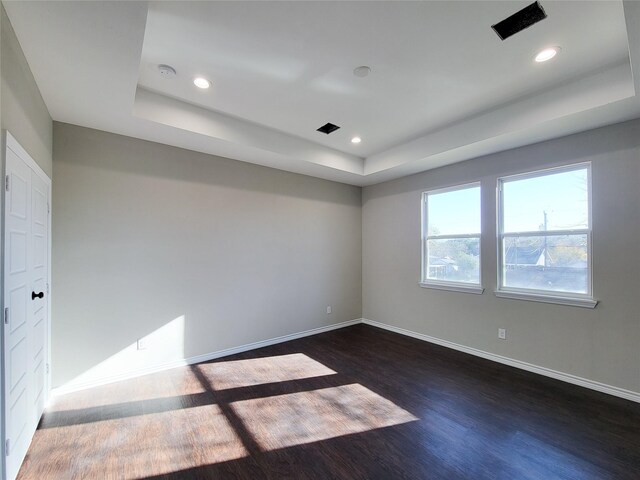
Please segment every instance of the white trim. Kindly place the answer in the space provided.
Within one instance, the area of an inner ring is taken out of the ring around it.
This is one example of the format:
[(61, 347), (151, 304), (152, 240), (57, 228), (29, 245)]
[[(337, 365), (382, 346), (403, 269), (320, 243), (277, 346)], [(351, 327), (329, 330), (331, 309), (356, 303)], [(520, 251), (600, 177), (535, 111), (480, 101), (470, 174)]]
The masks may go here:
[(435, 235), (427, 235), (426, 238), (428, 240), (436, 240), (440, 239), (444, 240), (455, 239), (465, 239), (476, 238), (480, 239), (482, 233), (472, 233), (468, 234), (457, 234)]
[(433, 289), (451, 291), (455, 292), (468, 293), (480, 295), (484, 292), (484, 288), (478, 285), (465, 285), (461, 283), (452, 284), (444, 283), (418, 282), (422, 288), (429, 288)]
[[(47, 205), (48, 209), (47, 216), (47, 231), (48, 243), (47, 247), (48, 261), (48, 271), (47, 280), (49, 288), (47, 294), (47, 353), (45, 361), (48, 366), (48, 372), (46, 376), (45, 389), (45, 406), (51, 396), (51, 350), (51, 336), (52, 312), (51, 308), (52, 304), (51, 300), (52, 282), (52, 180), (33, 158), (22, 146), (14, 136), (7, 130), (3, 130), (4, 138), (4, 148), (12, 150), (48, 187), (48, 192)], [(3, 173), (6, 175), (5, 169), (3, 164)], [(6, 163), (6, 150), (4, 162)]]
[(372, 320), (361, 318), (266, 340), (192, 357), (186, 359), (116, 376), (67, 387), (63, 386), (53, 389), (51, 393), (51, 398), (60, 395), (128, 379), (177, 367), (184, 366), (219, 358), (260, 348), (279, 343), (346, 327), (361, 323), (449, 348), (510, 366), (586, 388), (640, 403), (640, 393), (594, 381), (581, 377), (477, 349), (427, 335)]
[(8, 130), (4, 130), (5, 136), (5, 147), (9, 148), (29, 166), (48, 185), (51, 186), (51, 179), (29, 154), (19, 143)]
[(564, 165), (548, 167), (534, 170), (526, 169), (520, 173), (510, 174), (505, 176), (501, 176), (498, 180), (504, 180), (507, 182), (522, 180), (539, 177), (547, 175), (570, 172), (582, 168), (590, 168), (591, 164), (590, 160), (585, 162), (569, 163)]
[[(504, 237), (569, 235), (586, 234), (587, 238), (587, 254), (588, 258), (587, 273), (588, 277), (587, 281), (588, 291), (583, 297), (582, 304), (555, 301), (546, 303), (552, 303), (595, 308), (597, 301), (592, 306), (588, 303), (593, 302), (593, 252), (592, 231), (593, 227), (592, 216), (592, 175), (591, 162), (587, 161), (521, 173), (499, 177), (496, 184), (496, 200), (497, 262), (497, 291), (504, 292), (505, 263), (504, 258)], [(511, 182), (580, 170), (585, 168), (587, 172), (587, 184), (588, 228), (563, 231), (558, 230), (538, 232), (504, 232), (504, 184)], [(527, 300), (544, 302), (539, 293), (534, 290), (529, 298), (502, 295), (506, 298), (517, 298)], [(543, 298), (553, 298), (557, 300), (564, 298), (561, 294), (556, 297), (554, 291), (544, 291)]]
[[(47, 231), (48, 243), (47, 248), (48, 262), (47, 283), (49, 287), (47, 294), (47, 333), (46, 356), (43, 360), (45, 362), (46, 374), (44, 389), (44, 398), (45, 408), (51, 397), (51, 323), (52, 315), (51, 311), (52, 259), (52, 218), (51, 214), (52, 196), (52, 180), (47, 174), (11, 133), (4, 128), (0, 134), (1, 138), (2, 158), (0, 169), (2, 173), (2, 196), (6, 195), (4, 184), (6, 172), (7, 151), (11, 150), (30, 170), (44, 182), (48, 189), (47, 204)], [(4, 391), (5, 383), (5, 375), (4, 352), (0, 357), (0, 392), (1, 396), (0, 407), (0, 435), (2, 442), (0, 449), (3, 455), (0, 464), (0, 479), (6, 475), (6, 451), (4, 453), (6, 437), (6, 407), (5, 403), (7, 392)], [(0, 271), (0, 282), (3, 286), (0, 301), (0, 306), (4, 311), (5, 301), (4, 283), (5, 245), (5, 207), (0, 214), (0, 232), (2, 252), (2, 267)], [(4, 329), (0, 329), (0, 342), (4, 346)]]
[(563, 305), (564, 305), (594, 309), (599, 301), (591, 298), (554, 296), (543, 294), (538, 294), (530, 292), (525, 292), (501, 290), (496, 290), (494, 293), (496, 297), (511, 299), (530, 301)]
[(362, 318), (352, 320), (316, 328), (256, 342), (213, 352), (203, 354), (167, 363), (125, 373), (102, 378), (93, 381), (76, 384), (66, 385), (55, 388), (51, 391), (51, 398), (61, 395), (91, 388), (133, 378), (174, 368), (199, 363), (268, 346), (300, 338), (343, 328), (362, 323)]
[[(429, 260), (428, 245), (429, 240), (443, 240), (463, 238), (477, 238), (479, 251), (478, 257), (480, 277), (482, 268), (482, 184), (479, 180), (473, 182), (436, 189), (423, 191), (421, 195), (421, 269), (419, 285), (429, 288), (434, 288), (442, 290), (459, 291), (463, 291), (469, 293), (479, 293), (477, 292), (470, 292), (464, 282), (445, 282), (448, 285), (456, 285), (460, 283), (460, 288), (446, 288), (432, 287), (428, 277)], [(481, 225), (480, 232), (468, 234), (428, 235), (428, 200), (430, 195), (435, 195), (472, 189), (478, 188), (479, 192), (480, 200), (479, 208), (481, 216)]]
[(569, 229), (565, 230), (544, 230), (532, 231), (510, 232), (502, 232), (503, 237), (539, 237), (566, 236), (587, 235), (590, 233), (590, 229)]
[(594, 381), (581, 377), (543, 367), (529, 363), (455, 343), (427, 335), (418, 333), (398, 327), (363, 318), (362, 323), (435, 344), (456, 350), (493, 361), (541, 375), (621, 398), (640, 403), (640, 393)]
[(447, 193), (452, 192), (479, 187), (481, 187), (481, 182), (478, 180), (461, 184), (457, 184), (439, 188), (428, 190), (422, 191), (423, 195), (430, 195)]

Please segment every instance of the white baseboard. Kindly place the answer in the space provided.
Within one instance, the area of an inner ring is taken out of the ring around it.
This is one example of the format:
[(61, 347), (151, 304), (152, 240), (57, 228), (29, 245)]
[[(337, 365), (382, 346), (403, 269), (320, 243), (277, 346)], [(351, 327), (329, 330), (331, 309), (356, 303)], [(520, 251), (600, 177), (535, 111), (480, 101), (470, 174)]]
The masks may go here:
[(84, 383), (64, 385), (52, 390), (50, 398), (64, 394), (91, 388), (166, 370), (177, 367), (199, 363), (268, 346), (357, 324), (362, 323), (449, 348), (510, 366), (552, 378), (632, 401), (640, 403), (640, 393), (594, 381), (581, 377), (488, 352), (387, 324), (362, 318), (321, 327), (226, 349), (195, 356), (143, 369), (107, 377)]
[(398, 327), (363, 318), (362, 323), (432, 343), (500, 363), (559, 380), (625, 399), (640, 403), (640, 393), (609, 385), (594, 381), (581, 377), (539, 366), (529, 363), (477, 349), (427, 335), (415, 332)]
[(260, 348), (284, 342), (300, 338), (330, 331), (362, 323), (362, 318), (352, 320), (286, 335), (222, 350), (203, 354), (134, 371), (127, 372), (86, 382), (74, 384), (74, 383), (63, 385), (52, 390), (50, 396), (51, 400), (57, 396), (87, 389), (120, 381), (139, 377), (145, 375), (151, 374), (177, 367), (199, 363)]

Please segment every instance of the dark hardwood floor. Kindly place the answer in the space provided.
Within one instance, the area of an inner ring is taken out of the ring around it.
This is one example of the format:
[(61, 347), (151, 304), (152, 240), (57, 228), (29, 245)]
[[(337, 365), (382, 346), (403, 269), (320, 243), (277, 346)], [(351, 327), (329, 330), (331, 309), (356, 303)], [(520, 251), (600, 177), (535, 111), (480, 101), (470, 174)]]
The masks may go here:
[(202, 364), (185, 367), (59, 397), (45, 413), (18, 478), (23, 479), (87, 478), (238, 479), (287, 478), (346, 479), (640, 479), (640, 405), (367, 326), (357, 326), (309, 337)]

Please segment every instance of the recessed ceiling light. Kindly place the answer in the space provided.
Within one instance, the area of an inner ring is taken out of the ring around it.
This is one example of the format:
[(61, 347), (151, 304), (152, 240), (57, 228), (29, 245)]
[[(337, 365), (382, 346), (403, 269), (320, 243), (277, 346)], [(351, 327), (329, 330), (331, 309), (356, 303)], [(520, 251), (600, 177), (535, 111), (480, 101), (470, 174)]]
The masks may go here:
[(211, 82), (208, 80), (202, 77), (196, 77), (193, 82), (195, 86), (201, 89), (207, 89), (211, 86)]
[(536, 56), (535, 61), (539, 63), (548, 61), (557, 55), (562, 48), (555, 46), (557, 47), (552, 47), (546, 48), (539, 52)]
[(357, 136), (356, 136), (351, 139), (351, 143), (358, 144), (361, 142), (361, 138)]

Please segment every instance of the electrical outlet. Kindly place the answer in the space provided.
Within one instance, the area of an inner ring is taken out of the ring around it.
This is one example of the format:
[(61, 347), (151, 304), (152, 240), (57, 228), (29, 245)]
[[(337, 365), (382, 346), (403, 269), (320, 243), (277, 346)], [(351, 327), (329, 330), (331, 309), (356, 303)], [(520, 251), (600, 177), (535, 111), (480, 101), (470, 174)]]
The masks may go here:
[(498, 331), (498, 338), (501, 339), (505, 340), (506, 338), (506, 329), (502, 328), (499, 328)]
[(326, 311), (327, 314), (331, 314), (332, 312), (332, 308), (331, 306), (327, 306)]
[(137, 340), (137, 350), (143, 350), (147, 349), (147, 340), (143, 338), (141, 338)]

